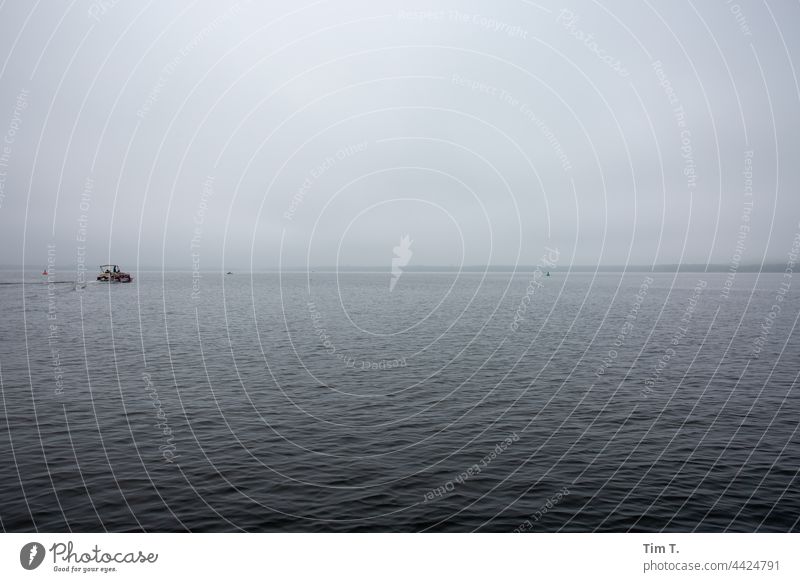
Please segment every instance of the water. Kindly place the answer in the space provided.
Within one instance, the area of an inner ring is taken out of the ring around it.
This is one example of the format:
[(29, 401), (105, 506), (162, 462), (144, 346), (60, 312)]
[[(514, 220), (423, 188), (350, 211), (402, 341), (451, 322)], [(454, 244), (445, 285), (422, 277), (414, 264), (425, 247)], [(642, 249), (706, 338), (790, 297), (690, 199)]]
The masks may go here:
[[(730, 294), (722, 294), (727, 274), (556, 274), (529, 288), (530, 274), (405, 273), (390, 293), (388, 273), (209, 275), (143, 272), (130, 285), (45, 285), (38, 274), (27, 273), (27, 285), (0, 285), (2, 404), (0, 411), (0, 521), (8, 531), (419, 531), (797, 531), (800, 518), (800, 408), (797, 393), (800, 305), (795, 287), (781, 295), (782, 274), (737, 274)], [(19, 282), (20, 273), (4, 272), (2, 282)]]

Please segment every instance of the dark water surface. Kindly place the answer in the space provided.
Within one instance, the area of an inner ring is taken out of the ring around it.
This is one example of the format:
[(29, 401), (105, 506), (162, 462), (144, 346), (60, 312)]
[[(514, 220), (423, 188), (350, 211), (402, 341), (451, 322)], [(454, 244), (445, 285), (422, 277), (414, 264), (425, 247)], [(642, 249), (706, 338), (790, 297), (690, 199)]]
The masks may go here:
[[(782, 274), (737, 274), (731, 292), (724, 294), (726, 274), (556, 274), (529, 288), (530, 274), (405, 273), (390, 293), (388, 274), (201, 274), (194, 296), (192, 274), (143, 272), (130, 285), (48, 285), (29, 272), (26, 285), (0, 285), (0, 374), (3, 382), (0, 409), (0, 518), (3, 530), (80, 531), (248, 530), (253, 531), (511, 531), (518, 528), (535, 531), (797, 531), (800, 518), (800, 437), (798, 291)], [(4, 272), (3, 282), (21, 282), (21, 273)]]

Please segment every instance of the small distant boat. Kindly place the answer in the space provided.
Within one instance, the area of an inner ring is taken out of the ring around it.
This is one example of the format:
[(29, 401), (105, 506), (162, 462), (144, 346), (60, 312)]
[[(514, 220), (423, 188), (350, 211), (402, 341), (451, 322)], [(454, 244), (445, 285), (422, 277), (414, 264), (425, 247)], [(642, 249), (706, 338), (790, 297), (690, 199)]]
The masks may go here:
[(131, 274), (120, 271), (118, 265), (100, 265), (100, 272), (97, 277), (97, 281), (113, 283), (130, 283), (132, 280)]
[(547, 271), (546, 276), (546, 277), (550, 277), (551, 275), (549, 271)]
[(43, 276), (47, 276), (48, 274), (48, 272), (46, 268), (45, 268), (42, 273)]
[(225, 274), (230, 275), (234, 274), (230, 271), (229, 271)]

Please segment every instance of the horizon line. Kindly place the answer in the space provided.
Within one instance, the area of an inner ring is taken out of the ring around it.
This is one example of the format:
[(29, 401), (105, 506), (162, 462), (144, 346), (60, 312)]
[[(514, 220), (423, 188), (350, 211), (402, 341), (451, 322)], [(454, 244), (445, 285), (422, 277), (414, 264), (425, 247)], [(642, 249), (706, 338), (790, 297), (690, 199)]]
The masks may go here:
[[(538, 270), (558, 272), (593, 272), (597, 271), (614, 272), (673, 272), (677, 271), (700, 272), (784, 272), (786, 264), (770, 262), (771, 263), (748, 263), (739, 265), (716, 263), (665, 263), (652, 265), (638, 264), (614, 264), (602, 265), (580, 264), (548, 267), (526, 264), (515, 265), (500, 264), (488, 265), (482, 264), (457, 266), (441, 265), (424, 265), (408, 266), (404, 268), (404, 273), (447, 272), (502, 272), (533, 271)], [(190, 272), (210, 273), (239, 271), (245, 273), (271, 273), (314, 272), (325, 273), (348, 272), (389, 272), (389, 266), (354, 265), (334, 266), (289, 266), (281, 268), (257, 268), (242, 266), (221, 266), (217, 268), (194, 269), (185, 267), (142, 265), (136, 270), (148, 272)], [(38, 271), (41, 267), (34, 265), (0, 265), (0, 270), (7, 271), (19, 270), (28, 271)], [(77, 271), (77, 266), (61, 267), (56, 266), (52, 270), (56, 272)], [(87, 268), (86, 273), (95, 271)]]

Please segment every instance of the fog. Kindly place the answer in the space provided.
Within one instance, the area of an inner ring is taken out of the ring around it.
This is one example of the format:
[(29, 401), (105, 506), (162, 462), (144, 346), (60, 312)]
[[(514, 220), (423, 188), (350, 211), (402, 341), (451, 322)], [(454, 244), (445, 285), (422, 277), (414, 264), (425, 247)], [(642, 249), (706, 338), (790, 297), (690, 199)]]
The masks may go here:
[(5, 2), (0, 10), (0, 225), (1, 265), (44, 265), (50, 248), (60, 269), (115, 261), (127, 269), (266, 269), (335, 266), (391, 266), (394, 247), (408, 234), (413, 265), (533, 265), (549, 249), (558, 249), (562, 264), (783, 263), (800, 226), (798, 163), (798, 83), (794, 65), (800, 8), (796, 3), (584, 2), (394, 2), (144, 3), (107, 1), (54, 3)]

